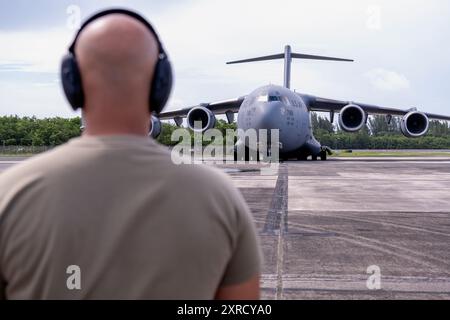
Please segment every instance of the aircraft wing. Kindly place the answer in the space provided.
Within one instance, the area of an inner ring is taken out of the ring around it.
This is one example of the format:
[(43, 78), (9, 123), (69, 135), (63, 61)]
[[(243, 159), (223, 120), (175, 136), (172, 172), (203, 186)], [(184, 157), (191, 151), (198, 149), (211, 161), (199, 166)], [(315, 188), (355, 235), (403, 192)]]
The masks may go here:
[(210, 110), (215, 114), (224, 114), (229, 111), (234, 113), (238, 112), (241, 105), (245, 98), (244, 96), (238, 98), (221, 101), (208, 103), (203, 103), (196, 106), (189, 107), (173, 111), (162, 112), (157, 117), (162, 120), (166, 120), (186, 117), (188, 113), (192, 108), (197, 107), (204, 107)]
[[(355, 102), (351, 101), (343, 101), (324, 98), (303, 94), (299, 94), (307, 105), (310, 111), (329, 112), (334, 112), (339, 113), (340, 110), (347, 105), (351, 104), (355, 104), (359, 106), (369, 114), (383, 114), (395, 116), (403, 116), (415, 109), (410, 109), (404, 110), (396, 108), (384, 107), (362, 103)], [(438, 115), (437, 114), (425, 113), (429, 119), (435, 120), (439, 120), (450, 121), (450, 116)]]

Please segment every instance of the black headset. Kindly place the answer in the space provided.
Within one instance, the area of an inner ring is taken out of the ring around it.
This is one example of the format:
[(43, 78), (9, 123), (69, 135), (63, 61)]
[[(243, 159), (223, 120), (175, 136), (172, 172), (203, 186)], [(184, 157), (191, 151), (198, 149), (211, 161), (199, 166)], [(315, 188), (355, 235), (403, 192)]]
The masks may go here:
[(134, 18), (143, 23), (155, 37), (157, 40), (159, 52), (158, 60), (155, 66), (153, 78), (151, 82), (151, 88), (149, 88), (149, 107), (150, 111), (159, 114), (163, 109), (169, 97), (171, 91), (173, 78), (171, 65), (167, 55), (157, 34), (149, 22), (143, 17), (137, 13), (124, 9), (109, 9), (98, 13), (86, 20), (79, 29), (73, 42), (69, 48), (68, 52), (63, 58), (61, 65), (61, 77), (63, 89), (68, 100), (73, 109), (76, 110), (83, 107), (84, 103), (84, 94), (83, 90), (80, 70), (77, 63), (75, 52), (75, 46), (79, 36), (85, 27), (93, 21), (101, 17), (111, 14), (124, 14)]

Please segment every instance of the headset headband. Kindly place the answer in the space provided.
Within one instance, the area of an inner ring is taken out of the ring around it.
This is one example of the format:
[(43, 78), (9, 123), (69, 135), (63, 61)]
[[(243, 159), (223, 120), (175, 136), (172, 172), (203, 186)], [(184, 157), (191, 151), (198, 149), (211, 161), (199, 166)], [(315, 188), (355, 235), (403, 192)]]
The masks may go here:
[(95, 14), (89, 18), (82, 24), (75, 37), (75, 38), (69, 48), (69, 52), (75, 55), (75, 46), (79, 37), (81, 33), (86, 27), (89, 24), (93, 21), (101, 17), (112, 14), (123, 14), (134, 18), (144, 24), (151, 32), (155, 36), (158, 46), (160, 58), (164, 58), (160, 55), (167, 56), (164, 50), (161, 42), (158, 35), (150, 23), (144, 18), (139, 14), (130, 10), (125, 9), (121, 9), (115, 8), (117, 9), (110, 9), (99, 12)]
[(158, 59), (156, 63), (149, 91), (149, 111), (159, 114), (163, 109), (170, 95), (173, 81), (172, 68), (168, 57), (156, 32), (147, 20), (137, 13), (126, 9), (109, 9), (95, 14), (85, 21), (77, 32), (75, 38), (69, 48), (69, 52), (64, 56), (61, 65), (61, 76), (63, 89), (66, 96), (73, 109), (83, 108), (84, 102), (84, 95), (82, 83), (82, 76), (76, 60), (75, 49), (76, 44), (81, 33), (88, 24), (101, 17), (111, 14), (122, 14), (134, 18), (142, 23), (155, 37), (158, 47)]

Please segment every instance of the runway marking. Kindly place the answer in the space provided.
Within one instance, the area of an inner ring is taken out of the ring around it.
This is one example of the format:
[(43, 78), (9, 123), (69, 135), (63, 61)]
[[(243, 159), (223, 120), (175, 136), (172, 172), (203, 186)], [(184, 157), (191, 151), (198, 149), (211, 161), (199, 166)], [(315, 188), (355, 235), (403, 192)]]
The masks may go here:
[(278, 230), (280, 230), (281, 224), (282, 216), (287, 214), (288, 192), (288, 171), (286, 165), (280, 165), (279, 170), (278, 178), (276, 182), (274, 191), (270, 207), (267, 214), (263, 232), (273, 235)]
[[(368, 293), (375, 293), (379, 290), (368, 290), (366, 286), (367, 275), (336, 275), (306, 276), (294, 274), (285, 274), (283, 278), (285, 290), (316, 291), (316, 290), (331, 291), (365, 291)], [(450, 277), (435, 277), (431, 278), (427, 277), (391, 276), (382, 276), (381, 281), (381, 291), (398, 292), (433, 293), (446, 294), (450, 293)], [(274, 287), (277, 280), (277, 274), (263, 274), (261, 277), (261, 289), (269, 289)]]
[(277, 275), (276, 294), (275, 299), (279, 300), (283, 298), (283, 275), (284, 253), (284, 234), (287, 229), (287, 217), (288, 209), (287, 211), (288, 195), (288, 170), (287, 165), (283, 164), (279, 166), (278, 177), (274, 191), (270, 207), (266, 216), (265, 223), (263, 229), (263, 234), (274, 235), (278, 232), (277, 257), (277, 267), (276, 265)]

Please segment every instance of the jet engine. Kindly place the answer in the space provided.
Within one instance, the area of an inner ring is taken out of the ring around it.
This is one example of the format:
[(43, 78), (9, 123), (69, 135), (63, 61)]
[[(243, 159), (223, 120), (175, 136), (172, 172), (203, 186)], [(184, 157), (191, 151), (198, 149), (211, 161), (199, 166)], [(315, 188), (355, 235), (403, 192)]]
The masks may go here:
[(411, 111), (402, 118), (400, 126), (402, 132), (404, 136), (409, 137), (420, 137), (424, 135), (428, 132), (429, 126), (429, 119), (424, 113), (415, 111)]
[(340, 112), (339, 121), (339, 125), (341, 129), (347, 132), (355, 132), (361, 130), (366, 123), (367, 115), (365, 111), (358, 105), (351, 104), (344, 107)]
[(216, 118), (212, 111), (202, 106), (198, 106), (200, 107), (195, 107), (191, 109), (187, 115), (187, 123), (189, 128), (197, 132), (205, 132), (206, 130), (214, 128), (216, 122)]
[(161, 133), (162, 129), (162, 126), (160, 120), (156, 117), (152, 115), (151, 120), (151, 127), (148, 135), (155, 139), (157, 139)]

